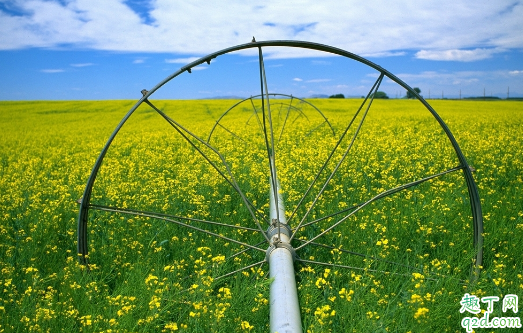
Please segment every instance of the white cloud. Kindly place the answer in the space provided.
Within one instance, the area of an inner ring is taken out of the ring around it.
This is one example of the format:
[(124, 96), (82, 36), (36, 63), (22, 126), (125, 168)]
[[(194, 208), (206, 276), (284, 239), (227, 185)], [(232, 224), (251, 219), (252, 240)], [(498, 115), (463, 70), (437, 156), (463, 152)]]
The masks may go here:
[(188, 58), (181, 58), (169, 59), (165, 59), (165, 62), (168, 63), (186, 64), (188, 64), (197, 60), (201, 58), (197, 57), (190, 57)]
[(41, 70), (40, 71), (40, 72), (47, 73), (60, 73), (65, 71), (62, 69), (43, 69)]
[(299, 82), (304, 81), (300, 78), (295, 78), (292, 80)]
[[(233, 45), (249, 43), (254, 35), (257, 40), (305, 40), (334, 46), (354, 53), (377, 57), (402, 55), (405, 50), (420, 51), (416, 56), (428, 59), (470, 61), (492, 56), (494, 50), (523, 48), (523, 2), (510, 0), (485, 1), (480, 4), (467, 0), (429, 0), (425, 1), (399, 0), (385, 7), (380, 0), (370, 0), (356, 4), (351, 1), (341, 2), (336, 0), (287, 2), (269, 0), (259, 7), (247, 1), (231, 0), (226, 3), (197, 0), (192, 1), (148, 0), (148, 13), (136, 13), (121, 0), (11, 0), (8, 4), (24, 15), (16, 15), (0, 10), (0, 50), (20, 49), (33, 47), (54, 48), (74, 47), (101, 50), (138, 52), (167, 52), (191, 56), (208, 54)], [(267, 59), (311, 56), (318, 53), (296, 48), (267, 48), (263, 50)]]
[(135, 59), (133, 62), (133, 64), (141, 64), (145, 62), (145, 59), (141, 58), (139, 59)]
[(457, 85), (470, 83), (477, 82), (481, 78), (496, 75), (492, 72), (474, 71), (462, 71), (450, 72), (444, 71), (440, 72), (432, 71), (425, 71), (420, 73), (410, 74), (398, 74), (397, 77), (398, 77), (406, 82), (411, 82), (413, 83), (422, 81), (427, 82), (431, 82), (436, 83), (442, 85)]
[(491, 49), (479, 48), (471, 50), (461, 50), (457, 49), (449, 50), (422, 50), (416, 53), (415, 56), (416, 58), (421, 59), (441, 61), (456, 61), (467, 62), (481, 60), (489, 58), (496, 53), (503, 52), (503, 50), (495, 48)]
[(328, 82), (332, 80), (330, 79), (310, 79), (312, 80), (307, 80), (304, 82), (311, 83), (315, 83)]
[[(456, 98), (460, 97), (460, 91), (465, 96), (483, 95), (483, 89), (491, 90), (496, 96), (503, 97), (506, 93), (507, 87), (510, 86), (512, 91), (519, 91), (512, 88), (519, 87), (521, 80), (519, 74), (511, 74), (511, 72), (521, 72), (523, 75), (523, 71), (491, 70), (467, 71), (443, 71), (426, 71), (415, 73), (402, 73), (395, 75), (412, 87), (420, 87), (426, 96), (439, 96), (443, 90), (446, 96), (449, 94)], [(396, 84), (387, 86), (392, 89), (398, 89)]]
[(86, 67), (94, 65), (93, 63), (79, 63), (77, 64), (72, 64), (69, 66), (76, 67)]
[(361, 56), (373, 58), (389, 57), (394, 56), (403, 56), (407, 54), (406, 52), (394, 52), (386, 51), (384, 52), (380, 52), (365, 54), (367, 53), (362, 54)]
[(313, 60), (310, 62), (314, 65), (330, 65), (331, 63), (331, 62), (323, 60)]
[(521, 75), (523, 74), (523, 70), (515, 70), (513, 71), (509, 71), (509, 74), (512, 75)]

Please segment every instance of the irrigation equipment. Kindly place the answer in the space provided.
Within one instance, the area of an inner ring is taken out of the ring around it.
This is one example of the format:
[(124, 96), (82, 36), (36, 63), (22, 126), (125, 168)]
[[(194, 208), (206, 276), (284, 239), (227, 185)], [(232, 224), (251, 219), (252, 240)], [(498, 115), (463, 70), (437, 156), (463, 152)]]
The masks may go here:
[[(215, 280), (225, 279), (268, 264), (272, 282), (270, 288), (270, 327), (272, 332), (301, 332), (302, 328), (295, 269), (296, 265), (319, 266), (391, 276), (409, 276), (414, 272), (421, 272), (429, 279), (453, 279), (465, 283), (476, 280), (482, 263), (483, 220), (478, 192), (469, 166), (456, 140), (443, 120), (419, 94), (393, 74), (368, 60), (338, 48), (315, 43), (295, 41), (254, 41), (210, 54), (184, 66), (151, 89), (142, 91), (143, 97), (131, 108), (111, 135), (94, 165), (81, 200), (78, 221), (78, 250), (81, 264), (86, 265), (96, 259), (96, 255), (89, 256), (90, 243), (100, 247), (109, 246), (116, 236), (106, 232), (112, 225), (140, 220), (148, 226), (155, 220), (166, 225), (153, 236), (153, 240), (171, 224), (179, 233), (184, 231), (201, 235), (200, 242), (221, 240), (236, 247), (228, 257), (232, 259), (248, 253), (252, 262), (227, 266), (229, 271), (219, 273)], [(299, 48), (336, 55), (375, 71), (374, 81), (349, 117), (335, 123), (314, 103), (293, 96), (269, 91), (263, 51), (270, 47)], [(238, 101), (220, 115), (205, 134), (198, 128), (194, 132), (175, 118), (180, 115), (152, 98), (159, 89), (181, 75), (196, 75), (191, 69), (228, 54), (249, 49), (257, 50), (260, 94)], [(397, 129), (375, 128), (371, 124), (380, 117), (396, 117), (387, 111), (380, 111), (381, 102), (373, 99), (384, 80), (391, 81), (410, 92), (430, 119), (430, 133), (416, 131), (418, 123), (409, 124), (405, 118), (404, 141), (396, 142)], [(143, 129), (152, 113), (163, 121), (170, 134), (141, 148), (126, 145), (125, 137), (119, 141), (120, 131), (137, 110), (149, 114), (139, 122)], [(136, 176), (143, 177), (142, 185), (118, 186), (118, 179), (130, 178), (132, 169)], [(445, 240), (446, 228), (466, 229), (466, 236)], [(455, 245), (457, 254), (455, 258), (443, 258), (438, 249)], [(165, 145), (168, 140), (176, 147), (187, 146), (193, 154), (183, 155)], [(124, 171), (113, 178), (119, 159), (126, 159)], [(149, 164), (145, 163), (148, 149), (152, 150), (161, 147)], [(116, 155), (107, 163), (107, 154), (115, 144)], [(402, 159), (397, 156), (401, 149), (409, 150)], [(134, 158), (142, 161), (137, 170)], [(424, 258), (433, 259), (429, 266)]]

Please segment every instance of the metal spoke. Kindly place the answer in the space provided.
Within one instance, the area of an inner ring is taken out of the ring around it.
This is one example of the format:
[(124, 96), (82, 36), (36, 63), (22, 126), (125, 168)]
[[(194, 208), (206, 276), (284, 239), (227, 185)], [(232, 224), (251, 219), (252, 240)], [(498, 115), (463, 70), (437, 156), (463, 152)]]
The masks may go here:
[[(437, 177), (453, 172), (461, 170), (465, 167), (459, 166), (454, 168), (447, 170), (437, 174), (432, 175), (416, 181), (401, 185), (391, 189), (382, 192), (365, 202), (350, 213), (319, 234), (312, 238), (308, 241), (296, 248), (298, 250), (303, 247), (307, 245), (325, 234), (333, 229), (353, 215), (360, 210), (369, 204), (398, 192), (417, 185)], [(296, 231), (293, 233), (296, 234)], [(300, 226), (296, 227), (299, 228)]]
[[(425, 276), (429, 276), (441, 278), (451, 279), (460, 281), (458, 282), (466, 285), (466, 280), (460, 279), (456, 277), (440, 274), (435, 272), (431, 272), (425, 273), (422, 269), (398, 263), (391, 261), (381, 259), (370, 256), (361, 255), (379, 261), (383, 261), (390, 264), (395, 265), (401, 266), (420, 272)], [(335, 264), (326, 263), (313, 261), (313, 263), (327, 265), (333, 265), (337, 267), (348, 268), (359, 270), (371, 271), (373, 270), (359, 267), (346, 266)], [(345, 250), (337, 249), (343, 252), (347, 252), (351, 254), (360, 255), (360, 254), (353, 252)], [(382, 271), (375, 270), (373, 271), (380, 272), (401, 275), (405, 275), (403, 274)], [(321, 244), (314, 243), (316, 245), (320, 245), (320, 246), (329, 248), (331, 247)], [(304, 259), (298, 259), (296, 260), (303, 261), (307, 261)], [(429, 280), (436, 280), (433, 278), (426, 278)], [(332, 247), (333, 250), (338, 248)], [(404, 276), (412, 276), (407, 274)]]
[[(301, 228), (314, 224), (334, 216), (351, 211), (357, 208), (363, 204), (364, 203), (359, 203), (361, 204), (354, 205), (345, 209), (342, 210), (317, 219), (307, 223), (302, 224), (300, 227)], [(295, 231), (299, 228), (295, 227), (297, 228), (292, 228), (292, 231)]]
[[(197, 231), (217, 237), (228, 241), (260, 251), (265, 253), (266, 251), (255, 246), (242, 242), (236, 240), (207, 230), (196, 227), (186, 223), (169, 218), (155, 214), (141, 213), (137, 213), (129, 211), (120, 210), (116, 210), (96, 208), (96, 209), (104, 211), (109, 211), (136, 216), (147, 217), (161, 220), (188, 228)], [(265, 233), (263, 233), (265, 236), (266, 237)]]
[(218, 277), (213, 279), (215, 281), (222, 278), (232, 275), (250, 268), (264, 263), (267, 262), (264, 260), (247, 266), (229, 273), (226, 274)]
[[(250, 250), (252, 249), (250, 248), (246, 248), (228, 257), (226, 260), (227, 261), (237, 256)], [(268, 242), (265, 240), (263, 241), (258, 243), (253, 246), (257, 247)]]
[(324, 122), (320, 124), (319, 125), (312, 129), (304, 135), (306, 136), (304, 137), (308, 137), (309, 136), (314, 132), (323, 126), (326, 122)]
[(333, 156), (335, 152), (338, 148), (354, 122), (356, 118), (371, 95), (375, 88), (378, 83), (378, 79), (371, 88), (369, 92), (345, 129), (327, 158), (323, 164), (320, 168), (315, 177), (303, 195), (290, 216), (288, 220), (289, 225), (295, 215), (309, 193), (312, 189), (314, 185), (318, 180), (322, 172), (323, 172)]
[[(259, 210), (248, 200), (239, 187), (224, 157), (213, 147), (186, 129), (178, 123), (169, 117), (163, 112), (154, 106), (151, 102), (146, 99), (145, 102), (161, 115), (191, 146), (198, 151), (211, 166), (233, 187), (240, 196), (258, 226), (260, 231), (263, 232), (258, 220), (252, 211), (251, 206), (259, 215)], [(182, 131), (185, 132), (210, 149), (219, 157), (222, 163), (225, 167), (229, 175), (230, 179), (217, 167), (215, 163), (210, 160), (208, 156), (189, 139)], [(267, 224), (271, 224), (266, 220), (265, 220)]]
[(283, 107), (283, 103), (274, 103), (273, 106), (276, 107), (274, 106), (279, 106), (279, 107), (277, 115), (278, 119), (282, 118), (281, 117), (281, 111)]
[[(396, 265), (401, 266), (415, 270), (422, 271), (421, 269), (411, 266), (391, 261), (364, 254), (335, 247), (327, 245), (314, 242), (311, 242), (310, 245), (319, 246), (317, 247), (322, 247), (333, 250), (335, 249), (341, 252), (350, 254), (358, 256), (365, 258), (369, 258), (376, 261), (381, 261), (392, 265)], [(298, 240), (302, 242), (306, 242), (306, 240), (298, 239)]]
[(299, 113), (296, 116), (296, 117), (292, 122), (293, 125), (302, 115), (305, 119), (309, 120), (309, 119), (305, 114), (303, 111), (298, 108), (293, 108)]
[(250, 101), (254, 111), (253, 114), (254, 115), (255, 115), (259, 126), (261, 131), (263, 132), (263, 126), (260, 119), (258, 114), (257, 109), (254, 105), (253, 101), (253, 97), (251, 95)]
[(260, 270), (262, 269), (263, 265), (267, 263), (267, 261), (262, 261), (259, 266), (258, 269), (256, 269), (251, 280), (254, 281), (258, 275)]
[(153, 216), (169, 218), (184, 220), (203, 223), (207, 224), (216, 225), (232, 228), (256, 232), (260, 232), (258, 229), (254, 228), (240, 226), (227, 224), (218, 222), (198, 219), (180, 216), (167, 214), (148, 211), (139, 210), (122, 208), (102, 205), (94, 204), (90, 204), (89, 207), (97, 210), (104, 211), (112, 212), (129, 214), (139, 216), (145, 216), (146, 213), (149, 216)]
[[(291, 100), (287, 109), (286, 115), (279, 135), (278, 140), (280, 140), (282, 135), (289, 116), (292, 104), (294, 98), (292, 97), (291, 96)], [(281, 108), (280, 109), (281, 111)]]
[[(270, 180), (272, 184), (272, 188), (276, 215), (276, 220), (280, 223), (278, 196), (278, 180), (276, 166), (274, 144), (274, 135), (272, 123), (272, 118), (266, 76), (264, 65), (262, 50), (260, 46), (259, 51), (260, 80), (261, 88), (261, 96), (262, 106), (263, 124), (264, 134), (269, 163), (270, 175)], [(267, 130), (264, 97), (264, 90), (267, 101), (267, 110), (269, 123), (270, 137), (270, 144), (267, 134)], [(279, 223), (278, 224), (278, 237), (280, 237), (280, 232), (281, 232)]]
[(246, 100), (243, 100), (236, 103), (232, 106), (216, 120), (215, 124), (211, 130), (209, 134), (207, 139), (207, 143), (209, 143), (216, 128), (224, 116), (228, 114), (229, 111), (233, 109), (240, 104)]
[[(146, 99), (145, 102), (161, 115), (191, 146), (198, 151), (217, 172), (233, 187), (243, 200), (246, 207), (249, 211), (252, 217), (257, 225), (259, 229), (263, 234), (265, 238), (269, 241), (256, 216), (252, 210), (251, 207), (255, 208), (256, 213), (258, 210), (246, 197), (239, 187), (229, 167), (224, 158), (217, 150), (207, 143), (189, 131), (169, 117), (163, 112), (154, 106), (151, 102)], [(224, 173), (210, 160), (208, 156), (191, 141), (183, 132), (187, 133), (213, 151), (220, 159), (222, 163), (225, 167), (230, 178), (230, 179), (226, 177)], [(267, 220), (266, 222), (270, 224)]]
[(219, 126), (229, 133), (233, 136), (237, 138), (245, 143), (247, 142), (244, 140), (239, 136), (227, 128), (223, 126), (224, 125), (218, 123), (218, 127)]
[[(409, 274), (401, 273), (370, 269), (368, 268), (349, 266), (345, 265), (341, 265), (329, 263), (325, 263), (316, 261), (309, 260), (298, 258), (296, 258), (296, 260), (302, 262), (310, 264), (314, 264), (318, 265), (334, 267), (341, 268), (356, 270), (358, 270), (368, 272), (374, 272), (394, 275), (410, 277), (413, 275)], [(438, 279), (425, 277), (426, 280), (437, 281), (439, 280), (436, 280)]]
[[(236, 103), (232, 106), (220, 116), (211, 130), (207, 139), (207, 143), (209, 143), (216, 128), (220, 122), (229, 112), (240, 104), (248, 100), (249, 100), (253, 109), (253, 112), (245, 124), (249, 124), (252, 117), (256, 116), (257, 121), (262, 134), (264, 133), (263, 126), (259, 117), (258, 110), (254, 105), (253, 100), (258, 97), (262, 97), (263, 95), (255, 95), (257, 96), (252, 96)], [(310, 103), (306, 101), (290, 95), (274, 93), (269, 93), (264, 95), (275, 96), (279, 96), (291, 98), (291, 102), (295, 99), (299, 99), (301, 104), (305, 104), (309, 106), (319, 113), (324, 120), (328, 125), (333, 135), (335, 135), (335, 131), (334, 129), (324, 114), (317, 107)], [(307, 119), (309, 119), (304, 112), (298, 107), (292, 105), (291, 109), (298, 112)], [(281, 106), (279, 107), (282, 108), (284, 104), (283, 103), (276, 104)], [(298, 116), (294, 121), (300, 117)]]
[[(370, 101), (355, 132), (352, 138), (350, 143), (346, 149), (342, 157), (324, 183), (321, 189), (316, 196), (313, 202), (304, 215), (299, 223), (297, 228), (299, 228), (304, 222), (307, 217), (310, 213), (317, 202), (327, 187), (327, 186), (336, 173), (350, 151), (359, 133), (374, 99), (375, 93), (372, 96)], [(378, 89), (384, 76), (382, 72), (376, 83), (374, 91), (376, 92)], [(293, 239), (296, 233), (293, 233), (289, 240)]]
[[(252, 250), (252, 248), (247, 248), (227, 258), (226, 261), (228, 261), (233, 258), (240, 254), (250, 250)], [(246, 269), (250, 268), (258, 264), (260, 264), (259, 270), (266, 262), (265, 260), (259, 262), (239, 270), (236, 272)], [(209, 263), (202, 267), (203, 268), (208, 269), (212, 268), (215, 264), (213, 263)], [(180, 279), (183, 281), (193, 277), (193, 274), (190, 274)], [(232, 274), (233, 273), (228, 273), (228, 274), (221, 276), (217, 278), (213, 278), (213, 280), (216, 280)], [(253, 246), (257, 246), (262, 244), (266, 242), (264, 241), (263, 241)], [(257, 275), (253, 275), (254, 278)], [(184, 290), (187, 291), (189, 290)]]
[[(168, 116), (162, 111), (155, 106), (147, 99), (143, 100), (147, 104), (163, 117), (193, 148), (199, 152), (202, 156), (224, 179), (236, 190), (243, 200), (247, 202), (252, 208), (257, 209), (245, 196), (239, 187), (225, 159), (214, 147), (209, 144), (210, 136), (207, 142), (203, 140), (196, 135), (191, 132), (184, 127)], [(230, 179), (217, 167), (215, 163), (210, 160), (208, 156), (189, 139), (183, 132), (188, 134), (206, 147), (212, 150), (220, 159), (222, 163), (226, 169), (229, 175)], [(217, 123), (215, 127), (219, 124)]]

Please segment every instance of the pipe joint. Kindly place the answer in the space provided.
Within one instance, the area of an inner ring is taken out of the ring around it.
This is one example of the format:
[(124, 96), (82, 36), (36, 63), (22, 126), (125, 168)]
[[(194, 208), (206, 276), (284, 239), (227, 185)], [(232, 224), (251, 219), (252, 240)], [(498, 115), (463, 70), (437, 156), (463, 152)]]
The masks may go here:
[(267, 235), (270, 240), (275, 235), (284, 234), (288, 237), (290, 238), (292, 234), (292, 231), (289, 225), (280, 222), (275, 219), (274, 218), (272, 223), (267, 230)]
[(273, 244), (268, 248), (266, 252), (266, 256), (265, 260), (269, 263), (270, 256), (273, 251), (279, 248), (283, 248), (288, 250), (291, 254), (293, 261), (294, 262), (296, 258), (296, 252), (294, 248), (288, 243), (286, 242), (282, 242), (278, 240), (278, 241), (273, 242)]

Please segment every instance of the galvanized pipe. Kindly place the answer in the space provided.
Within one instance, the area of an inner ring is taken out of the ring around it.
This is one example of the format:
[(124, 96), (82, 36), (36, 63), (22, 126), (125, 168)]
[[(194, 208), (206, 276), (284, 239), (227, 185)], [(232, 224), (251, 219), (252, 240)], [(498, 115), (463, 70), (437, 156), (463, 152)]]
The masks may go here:
[[(281, 194), (279, 182), (277, 179), (273, 182), (271, 176), (270, 203), (270, 217), (273, 222), (268, 232), (268, 236), (270, 239), (271, 245), (267, 251), (267, 259), (270, 269), (270, 276), (273, 281), (270, 287), (270, 332), (287, 333), (302, 333), (301, 319), (295, 277), (294, 264), (295, 252), (290, 243), (290, 237), (291, 231), (287, 224), (283, 198)], [(273, 188), (273, 184), (276, 184), (276, 192)], [(277, 200), (273, 194), (277, 192)]]
[(271, 332), (288, 333), (302, 333), (301, 320), (297, 291), (294, 273), (293, 259), (290, 251), (285, 248), (276, 248), (270, 255), (269, 261), (270, 269), (270, 277), (274, 279), (270, 288), (270, 328)]

